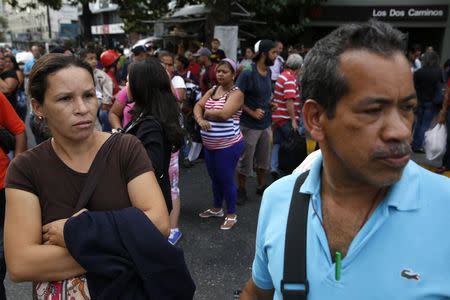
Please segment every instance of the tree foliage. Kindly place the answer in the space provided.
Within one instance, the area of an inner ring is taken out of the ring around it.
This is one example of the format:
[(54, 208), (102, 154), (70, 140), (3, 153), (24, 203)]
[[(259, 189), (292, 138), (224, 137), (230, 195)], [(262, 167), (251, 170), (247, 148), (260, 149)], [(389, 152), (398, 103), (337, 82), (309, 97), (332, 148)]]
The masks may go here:
[[(314, 5), (318, 5), (327, 0), (239, 0), (238, 2), (254, 14), (253, 20), (264, 21), (265, 25), (256, 25), (249, 23), (246, 25), (242, 25), (245, 30), (251, 32), (260, 37), (268, 37), (285, 41), (295, 39), (301, 36), (305, 26), (309, 21), (307, 17), (307, 13)], [(113, 2), (119, 5), (119, 15), (124, 21), (126, 33), (132, 31), (144, 33), (152, 31), (154, 24), (150, 21), (155, 21), (168, 13), (170, 0), (114, 0)], [(234, 0), (175, 0), (175, 7), (181, 7), (187, 4), (198, 4), (202, 3), (211, 9), (211, 13), (207, 20), (207, 26), (212, 28), (217, 24), (225, 25), (237, 21), (230, 16), (230, 3)], [(61, 8), (61, 0), (39, 0), (23, 5), (19, 5), (19, 0), (7, 0), (8, 3), (21, 9), (26, 9), (26, 7), (36, 7), (36, 3), (47, 5), (56, 10)], [(73, 5), (82, 4), (86, 7), (89, 2), (93, 2), (93, 0), (69, 0)]]
[(302, 1), (298, 0), (279, 0), (275, 1), (267, 0), (245, 0), (240, 2), (255, 13), (254, 20), (267, 22), (265, 25), (244, 25), (243, 28), (259, 37), (264, 37), (284, 41), (294, 41), (299, 40), (303, 33), (306, 25), (309, 23), (308, 14), (311, 8), (320, 4), (327, 0), (306, 0)]

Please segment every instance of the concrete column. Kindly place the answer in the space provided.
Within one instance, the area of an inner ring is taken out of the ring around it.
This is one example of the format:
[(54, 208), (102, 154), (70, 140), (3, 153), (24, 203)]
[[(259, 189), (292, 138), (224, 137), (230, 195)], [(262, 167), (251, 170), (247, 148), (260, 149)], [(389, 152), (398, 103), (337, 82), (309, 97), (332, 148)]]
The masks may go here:
[(447, 24), (445, 29), (442, 47), (441, 52), (441, 61), (442, 65), (447, 59), (450, 59), (450, 4), (449, 6), (449, 16), (447, 20)]

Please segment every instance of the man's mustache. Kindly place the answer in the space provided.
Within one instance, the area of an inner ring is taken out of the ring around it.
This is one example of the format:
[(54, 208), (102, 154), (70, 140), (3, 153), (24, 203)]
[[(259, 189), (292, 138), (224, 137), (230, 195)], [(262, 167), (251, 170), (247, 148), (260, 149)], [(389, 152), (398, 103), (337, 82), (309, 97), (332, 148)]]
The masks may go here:
[(412, 150), (410, 144), (406, 143), (391, 143), (386, 146), (386, 147), (374, 150), (373, 157), (377, 159), (381, 159), (393, 157), (401, 157), (412, 154)]

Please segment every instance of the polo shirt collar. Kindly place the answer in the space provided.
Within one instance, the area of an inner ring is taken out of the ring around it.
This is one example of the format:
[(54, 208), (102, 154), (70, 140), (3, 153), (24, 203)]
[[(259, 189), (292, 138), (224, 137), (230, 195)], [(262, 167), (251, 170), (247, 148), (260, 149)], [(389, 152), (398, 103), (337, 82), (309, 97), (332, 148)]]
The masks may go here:
[[(421, 205), (420, 196), (420, 183), (418, 170), (418, 166), (413, 161), (409, 161), (403, 172), (401, 178), (398, 182), (391, 186), (384, 200), (388, 206), (395, 208), (400, 211), (409, 211), (419, 209)], [(300, 192), (313, 195), (320, 195), (321, 177), (321, 171), (323, 158), (321, 153), (311, 165), (310, 172), (304, 183), (300, 189)]]
[(401, 177), (399, 181), (393, 185), (391, 187), (386, 197), (385, 201), (387, 202), (388, 206), (393, 207), (400, 211), (410, 211), (419, 209), (421, 207), (420, 186), (420, 178), (418, 170), (420, 168), (413, 161), (409, 161), (405, 168)]

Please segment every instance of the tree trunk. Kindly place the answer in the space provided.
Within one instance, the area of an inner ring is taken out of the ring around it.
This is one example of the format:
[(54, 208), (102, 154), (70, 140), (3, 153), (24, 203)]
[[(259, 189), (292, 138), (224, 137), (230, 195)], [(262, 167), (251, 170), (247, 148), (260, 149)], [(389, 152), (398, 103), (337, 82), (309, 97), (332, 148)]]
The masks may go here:
[(80, 3), (82, 3), (82, 12), (81, 21), (83, 29), (83, 30), (82, 34), (84, 43), (91, 41), (92, 41), (91, 23), (92, 13), (89, 8), (89, 0), (84, 0)]
[(211, 9), (211, 13), (207, 15), (205, 26), (205, 31), (206, 45), (208, 45), (214, 36), (214, 27), (217, 25), (229, 25), (231, 20), (231, 0), (216, 0), (209, 3), (207, 7)]

